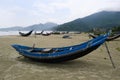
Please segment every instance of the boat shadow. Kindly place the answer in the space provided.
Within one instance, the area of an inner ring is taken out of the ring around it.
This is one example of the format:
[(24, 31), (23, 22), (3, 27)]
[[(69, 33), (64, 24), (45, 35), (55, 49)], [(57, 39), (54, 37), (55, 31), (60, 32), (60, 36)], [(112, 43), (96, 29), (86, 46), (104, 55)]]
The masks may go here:
[(86, 68), (93, 67), (97, 64), (95, 64), (89, 61), (81, 59), (82, 60), (78, 59), (69, 61), (57, 63), (42, 63), (38, 61), (33, 60), (26, 58), (20, 58), (16, 60), (21, 62), (29, 65), (29, 64), (32, 65), (30, 64), (37, 66), (51, 68), (55, 68), (64, 69), (62, 68), (67, 69), (72, 69), (75, 68), (73, 69)]

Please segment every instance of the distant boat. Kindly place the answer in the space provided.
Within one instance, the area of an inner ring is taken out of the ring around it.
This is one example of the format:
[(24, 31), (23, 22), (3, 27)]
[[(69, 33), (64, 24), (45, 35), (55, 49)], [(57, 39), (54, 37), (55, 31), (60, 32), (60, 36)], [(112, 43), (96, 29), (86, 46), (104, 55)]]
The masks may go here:
[(43, 30), (41, 34), (44, 36), (48, 36), (52, 34), (51, 33), (45, 32)]
[(45, 31), (42, 31), (39, 33), (35, 31), (35, 35), (40, 35)]
[(50, 33), (46, 33), (42, 34), (44, 36), (48, 36), (52, 34)]
[(75, 59), (86, 55), (95, 50), (101, 45), (104, 43), (108, 35), (106, 34), (107, 35), (102, 35), (97, 37), (93, 39), (88, 41), (81, 44), (70, 46), (58, 48), (35, 48), (21, 45), (15, 44), (12, 45), (12, 47), (16, 49), (16, 52), (17, 50), (19, 54), (31, 59), (40, 61), (41, 62), (47, 62), (54, 63), (67, 61)]
[(26, 37), (32, 34), (33, 30), (32, 30), (27, 33), (25, 33), (19, 32), (20, 35)]
[(54, 31), (53, 30), (52, 34), (58, 35), (62, 33), (59, 31)]

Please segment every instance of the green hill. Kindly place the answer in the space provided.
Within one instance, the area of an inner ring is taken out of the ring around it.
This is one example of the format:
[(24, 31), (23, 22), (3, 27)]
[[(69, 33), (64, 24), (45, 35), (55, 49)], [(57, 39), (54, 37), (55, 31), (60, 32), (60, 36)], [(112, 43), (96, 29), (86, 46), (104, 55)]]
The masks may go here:
[(72, 21), (68, 23), (64, 23), (63, 25), (58, 25), (60, 26), (56, 27), (56, 30), (61, 31), (88, 31), (84, 29), (86, 28), (90, 28), (80, 19), (78, 19), (73, 21)]
[(93, 28), (102, 28), (107, 29), (111, 28), (115, 26), (119, 26), (120, 24), (120, 12), (116, 11), (103, 11), (96, 13), (83, 18), (80, 18), (70, 22), (60, 25), (56, 28), (55, 29), (55, 30), (62, 31), (88, 31)]

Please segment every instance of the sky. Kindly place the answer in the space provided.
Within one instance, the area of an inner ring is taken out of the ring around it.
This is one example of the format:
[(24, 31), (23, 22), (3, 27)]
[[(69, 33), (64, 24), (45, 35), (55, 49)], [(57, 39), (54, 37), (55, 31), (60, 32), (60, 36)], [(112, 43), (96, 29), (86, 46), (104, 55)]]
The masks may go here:
[(120, 0), (0, 0), (0, 27), (4, 27), (19, 26), (27, 26), (35, 24), (50, 22), (55, 22), (53, 23), (61, 24), (74, 20), (78, 18), (82, 18), (91, 14), (101, 11), (105, 10), (110, 11), (120, 11)]

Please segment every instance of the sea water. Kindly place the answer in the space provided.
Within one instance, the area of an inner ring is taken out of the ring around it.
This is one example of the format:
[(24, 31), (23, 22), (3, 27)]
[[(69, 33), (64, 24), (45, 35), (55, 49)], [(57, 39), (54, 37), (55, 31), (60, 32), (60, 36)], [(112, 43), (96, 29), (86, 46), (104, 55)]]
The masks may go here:
[(11, 35), (18, 35), (20, 33), (17, 31), (0, 31), (0, 36), (4, 36)]
[[(19, 31), (0, 31), (0, 36), (4, 36), (13, 35), (19, 35)], [(49, 33), (53, 31), (51, 31), (44, 31), (44, 33)], [(20, 32), (26, 33), (30, 32), (28, 31), (22, 31)], [(34, 32), (34, 30), (32, 34), (36, 33)], [(37, 31), (39, 33), (42, 31)]]

